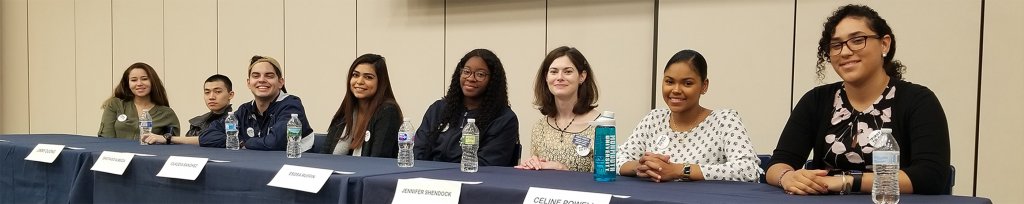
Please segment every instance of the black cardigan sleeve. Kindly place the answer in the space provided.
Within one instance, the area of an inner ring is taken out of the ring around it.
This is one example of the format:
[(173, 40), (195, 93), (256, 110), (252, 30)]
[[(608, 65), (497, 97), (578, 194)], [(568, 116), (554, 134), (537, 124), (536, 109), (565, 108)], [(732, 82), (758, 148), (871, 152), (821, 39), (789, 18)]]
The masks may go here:
[(897, 97), (906, 97), (900, 107), (903, 111), (898, 111), (893, 114), (905, 113), (905, 116), (893, 116), (903, 121), (896, 121), (904, 124), (897, 127), (902, 127), (903, 131), (897, 131), (897, 134), (902, 133), (901, 147), (901, 168), (911, 180), (915, 194), (950, 194), (948, 186), (950, 171), (950, 146), (948, 124), (942, 107), (936, 95), (925, 86), (911, 85), (900, 87), (908, 90), (903, 94), (897, 93)]
[(815, 137), (819, 124), (823, 119), (819, 113), (824, 105), (820, 99), (827, 96), (828, 89), (828, 85), (815, 88), (804, 94), (792, 111), (780, 137), (776, 148), (773, 152), (769, 166), (779, 163), (787, 164), (796, 169), (801, 169), (811, 151), (815, 146), (816, 139)]
[(397, 134), (402, 123), (402, 119), (398, 109), (395, 105), (384, 103), (373, 117), (369, 126), (372, 136), (369, 148), (365, 147), (363, 149), (363, 156), (377, 157), (396, 158), (398, 149), (397, 138)]

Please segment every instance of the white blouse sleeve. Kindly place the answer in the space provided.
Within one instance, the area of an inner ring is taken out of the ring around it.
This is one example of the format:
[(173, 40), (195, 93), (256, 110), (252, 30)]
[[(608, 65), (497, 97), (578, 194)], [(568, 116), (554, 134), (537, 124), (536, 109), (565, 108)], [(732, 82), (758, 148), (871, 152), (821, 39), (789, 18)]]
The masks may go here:
[(714, 126), (720, 129), (714, 131), (724, 144), (721, 148), (726, 158), (726, 163), (712, 164), (702, 164), (701, 168), (703, 175), (706, 180), (723, 180), (753, 182), (757, 181), (762, 170), (758, 165), (760, 162), (754, 151), (753, 146), (740, 119), (738, 112), (730, 109), (724, 111), (721, 117), (715, 118)]
[(655, 111), (651, 111), (636, 125), (627, 141), (625, 142), (617, 148), (616, 159), (616, 168), (621, 169), (623, 164), (629, 161), (639, 160), (643, 156), (644, 152), (649, 145), (652, 136), (651, 132), (655, 122)]

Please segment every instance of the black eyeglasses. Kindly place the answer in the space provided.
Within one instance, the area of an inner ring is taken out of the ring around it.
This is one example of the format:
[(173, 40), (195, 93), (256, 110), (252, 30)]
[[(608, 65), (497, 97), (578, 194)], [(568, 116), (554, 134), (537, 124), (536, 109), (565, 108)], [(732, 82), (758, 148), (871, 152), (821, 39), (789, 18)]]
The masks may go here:
[(830, 43), (829, 46), (830, 52), (830, 56), (840, 55), (844, 46), (848, 47), (851, 51), (855, 51), (860, 50), (866, 47), (867, 38), (881, 39), (881, 36), (875, 35), (867, 35), (865, 36), (859, 36), (851, 38), (845, 41), (839, 42)]
[(461, 72), (461, 76), (465, 78), (471, 76), (478, 80), (482, 80), (487, 79), (487, 78), (489, 75), (486, 71), (482, 70), (477, 70), (479, 71), (474, 72), (469, 69), (464, 68)]

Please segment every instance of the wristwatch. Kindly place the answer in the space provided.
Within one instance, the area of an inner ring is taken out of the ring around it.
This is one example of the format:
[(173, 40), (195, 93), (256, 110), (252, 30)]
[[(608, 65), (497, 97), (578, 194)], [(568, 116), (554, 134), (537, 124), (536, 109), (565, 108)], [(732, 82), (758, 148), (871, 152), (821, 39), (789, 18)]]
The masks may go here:
[(850, 170), (849, 172), (853, 179), (851, 187), (851, 192), (854, 193), (859, 193), (861, 189), (861, 186), (863, 173), (862, 171), (854, 170)]
[(172, 136), (170, 133), (166, 133), (168, 134), (164, 134), (165, 144), (168, 145), (172, 144), (171, 140)]
[(691, 164), (689, 163), (683, 163), (682, 175), (681, 178), (678, 179), (678, 181), (690, 181), (691, 168)]

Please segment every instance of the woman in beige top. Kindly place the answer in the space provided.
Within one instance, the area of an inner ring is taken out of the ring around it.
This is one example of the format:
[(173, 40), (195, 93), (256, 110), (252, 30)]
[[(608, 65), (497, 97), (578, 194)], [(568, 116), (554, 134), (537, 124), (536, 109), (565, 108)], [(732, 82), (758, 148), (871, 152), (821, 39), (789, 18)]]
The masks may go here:
[(537, 73), (535, 88), (535, 104), (545, 117), (536, 122), (532, 130), (532, 140), (531, 157), (520, 164), (515, 168), (537, 170), (545, 169), (568, 170), (586, 172), (593, 172), (593, 148), (594, 128), (587, 123), (599, 117), (599, 111), (595, 110), (597, 106), (598, 92), (594, 74), (589, 64), (582, 54), (575, 48), (563, 46), (551, 51), (544, 60)]

